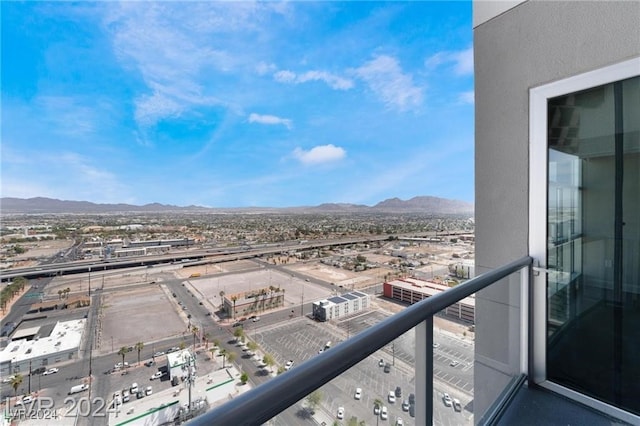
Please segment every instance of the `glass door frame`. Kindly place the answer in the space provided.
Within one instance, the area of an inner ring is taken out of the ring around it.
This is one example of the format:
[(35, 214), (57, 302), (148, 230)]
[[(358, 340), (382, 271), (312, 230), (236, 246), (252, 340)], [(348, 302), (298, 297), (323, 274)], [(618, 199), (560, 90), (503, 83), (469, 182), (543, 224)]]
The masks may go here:
[(529, 89), (529, 254), (534, 260), (534, 272), (528, 292), (529, 296), (529, 314), (528, 379), (534, 384), (553, 391), (576, 401), (595, 408), (607, 414), (633, 424), (640, 424), (640, 417), (618, 408), (547, 380), (546, 367), (547, 339), (547, 257), (548, 157), (547, 128), (548, 124), (548, 102), (550, 98), (565, 95), (640, 75), (640, 56), (632, 59)]

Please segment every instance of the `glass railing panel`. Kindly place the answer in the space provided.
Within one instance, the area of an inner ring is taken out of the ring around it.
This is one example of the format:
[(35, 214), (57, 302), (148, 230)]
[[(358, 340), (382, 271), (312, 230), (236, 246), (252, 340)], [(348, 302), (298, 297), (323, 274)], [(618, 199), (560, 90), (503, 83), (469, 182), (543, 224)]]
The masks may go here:
[(475, 335), (474, 312), (475, 294), (437, 313), (433, 320), (433, 416), (433, 425), (472, 425), (474, 421), (473, 409), (474, 389), (474, 371)]

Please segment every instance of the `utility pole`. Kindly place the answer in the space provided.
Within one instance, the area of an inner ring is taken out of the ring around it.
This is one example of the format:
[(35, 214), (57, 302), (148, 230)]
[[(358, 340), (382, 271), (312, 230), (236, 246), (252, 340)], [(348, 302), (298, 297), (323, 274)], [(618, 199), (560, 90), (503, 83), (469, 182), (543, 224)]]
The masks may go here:
[(88, 294), (90, 297), (91, 293), (91, 267), (89, 267), (88, 272)]
[(29, 364), (29, 376), (28, 385), (28, 389), (29, 395), (31, 392), (31, 384), (32, 366), (32, 362), (30, 359)]

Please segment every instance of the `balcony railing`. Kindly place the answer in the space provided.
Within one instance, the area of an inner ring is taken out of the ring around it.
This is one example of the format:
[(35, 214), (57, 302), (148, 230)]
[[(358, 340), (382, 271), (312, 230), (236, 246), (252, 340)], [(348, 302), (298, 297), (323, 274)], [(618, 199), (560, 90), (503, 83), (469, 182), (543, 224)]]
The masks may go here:
[(413, 305), (339, 344), (321, 356), (313, 357), (292, 370), (275, 378), (192, 420), (189, 425), (259, 425), (266, 422), (394, 340), (416, 326), (415, 383), (416, 404), (415, 408), (416, 424), (432, 424), (433, 412), (433, 316), (449, 306), (475, 293), (524, 268), (528, 277), (532, 259), (526, 256), (520, 259), (474, 278), (453, 288), (423, 300)]

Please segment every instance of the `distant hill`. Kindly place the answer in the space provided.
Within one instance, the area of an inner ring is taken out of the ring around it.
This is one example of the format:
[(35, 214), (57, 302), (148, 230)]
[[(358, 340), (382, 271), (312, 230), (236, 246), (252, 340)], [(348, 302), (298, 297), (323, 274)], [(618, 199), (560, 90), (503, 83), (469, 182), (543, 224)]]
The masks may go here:
[(175, 212), (202, 212), (223, 213), (227, 212), (242, 213), (374, 213), (414, 213), (437, 214), (472, 214), (474, 210), (474, 205), (466, 202), (429, 196), (418, 196), (405, 201), (397, 198), (387, 199), (373, 206), (344, 203), (326, 203), (316, 206), (278, 208), (262, 207), (236, 208), (212, 208), (196, 206), (189, 206), (185, 207), (155, 203), (140, 206), (127, 204), (100, 204), (84, 201), (74, 201), (62, 200), (39, 197), (26, 199), (6, 197), (0, 198), (0, 213), (5, 214), (41, 214), (70, 213), (83, 214), (142, 212), (150, 213)]

